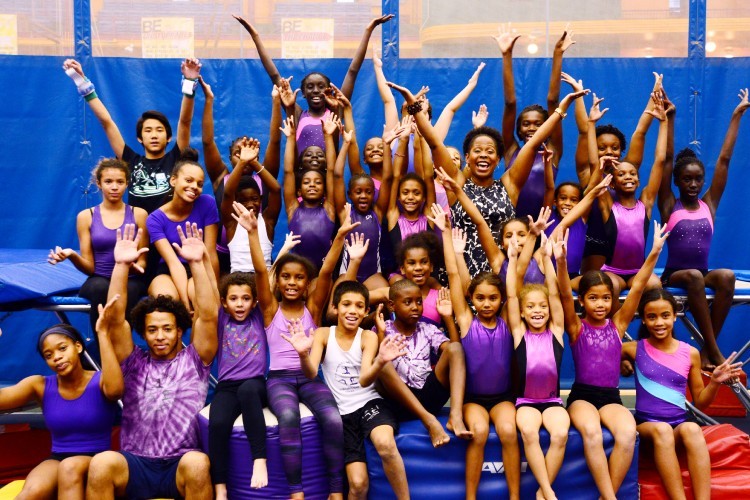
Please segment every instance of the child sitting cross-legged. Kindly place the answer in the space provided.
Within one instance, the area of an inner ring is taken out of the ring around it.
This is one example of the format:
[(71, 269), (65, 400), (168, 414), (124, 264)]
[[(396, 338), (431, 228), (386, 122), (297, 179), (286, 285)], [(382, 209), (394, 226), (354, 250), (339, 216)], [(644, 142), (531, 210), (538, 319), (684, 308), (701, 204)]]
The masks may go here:
[[(320, 367), (337, 404), (343, 422), (344, 434), (344, 456), (350, 499), (367, 498), (369, 483), (364, 442), (369, 437), (382, 460), (385, 473), (397, 498), (401, 499), (410, 498), (404, 464), (396, 446), (395, 435), (398, 429), (398, 420), (388, 405), (375, 390), (373, 383), (381, 369), (389, 362), (406, 354), (403, 338), (391, 336), (382, 341), (378, 349), (378, 337), (373, 331), (363, 330), (360, 326), (368, 311), (369, 293), (364, 285), (356, 281), (342, 281), (336, 288), (333, 295), (333, 305), (337, 314), (337, 325), (310, 330), (308, 337), (300, 321), (289, 322), (289, 335), (281, 335), (292, 345), (299, 355), (303, 372), (309, 378), (316, 378)], [(381, 313), (378, 309), (378, 328), (382, 335), (385, 331), (385, 323)]]

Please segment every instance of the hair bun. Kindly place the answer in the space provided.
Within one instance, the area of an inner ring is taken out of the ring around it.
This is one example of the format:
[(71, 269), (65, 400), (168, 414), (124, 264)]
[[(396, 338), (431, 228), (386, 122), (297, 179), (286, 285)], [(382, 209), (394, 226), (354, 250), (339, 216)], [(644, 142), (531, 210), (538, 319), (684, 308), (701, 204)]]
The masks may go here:
[(677, 162), (683, 159), (684, 157), (685, 159), (692, 158), (697, 158), (696, 154), (693, 150), (688, 147), (687, 147), (683, 149), (678, 153), (677, 154), (675, 158), (675, 162)]
[(181, 150), (180, 161), (188, 161), (197, 162), (199, 158), (199, 154), (197, 150), (190, 147)]

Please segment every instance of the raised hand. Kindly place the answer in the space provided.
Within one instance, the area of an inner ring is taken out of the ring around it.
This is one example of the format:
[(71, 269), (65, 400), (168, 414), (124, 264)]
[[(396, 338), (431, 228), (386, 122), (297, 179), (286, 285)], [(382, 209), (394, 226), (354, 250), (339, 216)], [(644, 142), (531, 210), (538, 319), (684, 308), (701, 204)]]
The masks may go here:
[(479, 76), (484, 68), (486, 63), (482, 62), (481, 61), (479, 65), (473, 74), (470, 78), (468, 82), (470, 84), (476, 85), (478, 82)]
[(576, 92), (585, 90), (584, 88), (582, 80), (576, 80), (570, 75), (564, 72), (561, 72), (561, 81), (566, 83), (570, 85)]
[(383, 311), (384, 306), (382, 303), (378, 305), (374, 318), (375, 325), (378, 332), (379, 333), (384, 335), (386, 331), (386, 323), (384, 318)]
[(603, 117), (603, 116), (610, 108), (606, 108), (600, 111), (600, 103), (603, 102), (604, 98), (597, 98), (597, 94), (593, 94), (594, 101), (589, 113), (589, 122), (596, 122)]
[(498, 30), (498, 35), (492, 37), (496, 42), (502, 54), (504, 55), (510, 51), (512, 52), (514, 46), (516, 42), (521, 35), (516, 35), (511, 33), (510, 26), (510, 22), (506, 25), (501, 25)]
[(462, 229), (458, 228), (452, 228), (452, 241), (454, 253), (459, 254), (463, 254), (465, 250), (467, 242), (467, 235)]
[(66, 59), (63, 64), (62, 68), (66, 71), (71, 68), (79, 75), (83, 78), (85, 78), (85, 75), (83, 71), (82, 67), (80, 63), (74, 59)]
[(372, 30), (378, 26), (387, 22), (394, 18), (396, 16), (393, 14), (388, 14), (383, 16), (372, 19), (368, 25), (368, 30)]
[(283, 106), (286, 108), (294, 107), (296, 105), (296, 101), (297, 95), (300, 91), (300, 89), (292, 90), (291, 85), (291, 80), (293, 79), (293, 75), (288, 78), (280, 78), (278, 87), (279, 91), (279, 95)]
[(617, 169), (620, 163), (618, 157), (613, 156), (609, 155), (605, 155), (599, 158), (599, 166), (600, 170), (605, 170), (606, 166), (608, 166), (614, 169)]
[(565, 258), (567, 255), (567, 248), (569, 233), (569, 229), (566, 229), (563, 236), (555, 240), (551, 240), (552, 242), (552, 255), (554, 255), (555, 259), (558, 260)]
[(547, 144), (548, 143), (542, 143), (542, 157), (544, 166), (551, 165), (553, 157), (554, 157), (554, 150), (550, 148)]
[(289, 335), (281, 334), (280, 336), (285, 340), (290, 343), (297, 353), (301, 355), (304, 355), (308, 354), (313, 344), (314, 336), (314, 328), (310, 329), (309, 336), (305, 332), (301, 320), (295, 319), (287, 323)]
[(662, 90), (663, 88), (663, 74), (660, 74), (656, 72), (652, 72), (653, 75), (655, 79), (654, 84), (652, 91), (653, 92), (658, 92)]
[(71, 256), (74, 252), (74, 250), (70, 248), (64, 248), (57, 246), (55, 248), (50, 250), (47, 260), (49, 264), (55, 265), (64, 261)]
[(398, 123), (392, 130), (384, 130), (382, 139), (386, 144), (390, 145), (397, 137), (401, 137), (403, 133), (406, 134), (411, 132), (411, 123), (405, 119)]
[(329, 87), (324, 94), (327, 103), (330, 108), (335, 109), (341, 106), (344, 108), (351, 108), (351, 103), (341, 90), (331, 83)]
[(723, 383), (732, 379), (738, 378), (741, 374), (743, 362), (734, 362), (737, 353), (733, 352), (723, 363), (715, 367), (711, 375), (711, 380), (717, 383)]
[(570, 46), (576, 43), (573, 39), (573, 31), (566, 28), (561, 37), (557, 42), (555, 46), (555, 50), (559, 50), (564, 53)]
[(670, 233), (667, 229), (667, 224), (660, 225), (655, 219), (654, 224), (654, 236), (653, 240), (652, 251), (661, 252), (666, 240)]
[(485, 104), (481, 104), (478, 111), (472, 111), (472, 124), (474, 128), (477, 128), (485, 125), (487, 121), (489, 114), (487, 106)]
[(452, 301), (451, 300), (450, 291), (447, 287), (442, 287), (439, 291), (437, 300), (436, 305), (436, 310), (440, 316), (450, 317), (453, 313)]
[(136, 229), (136, 224), (126, 224), (123, 229), (118, 228), (116, 231), (116, 244), (114, 248), (114, 255), (115, 263), (130, 265), (137, 270), (142, 273), (144, 272), (143, 268), (135, 263), (141, 255), (149, 250), (147, 247), (139, 249), (140, 240), (143, 232), (141, 228)]
[(280, 131), (284, 134), (285, 137), (289, 138), (295, 133), (295, 129), (294, 116), (290, 115), (287, 119), (282, 122), (283, 127), (280, 127)]
[(214, 98), (214, 94), (210, 85), (206, 82), (202, 76), (199, 76), (198, 80), (205, 97), (208, 101)]
[(257, 30), (254, 28), (255, 27), (243, 18), (243, 17), (236, 15), (233, 14), (232, 17), (236, 19), (246, 30), (251, 36), (257, 36), (258, 34)]
[(381, 68), (382, 70), (383, 64), (383, 63), (381, 58), (376, 47), (373, 47), (372, 54), (372, 58), (373, 66), (377, 68)]
[(353, 229), (360, 225), (360, 222), (352, 222), (351, 215), (351, 203), (346, 203), (343, 209), (343, 213), (341, 225), (337, 233), (345, 235), (349, 233)]
[(518, 241), (514, 235), (509, 241), (508, 249), (507, 250), (507, 254), (509, 259), (517, 259), (520, 253)]
[(199, 78), (202, 65), (197, 58), (186, 58), (181, 64), (181, 70), (182, 74), (186, 79), (195, 80)]
[(552, 212), (550, 207), (542, 207), (539, 212), (538, 218), (535, 220), (529, 215), (527, 216), (529, 220), (529, 230), (530, 234), (537, 236), (544, 234), (544, 230), (551, 225), (555, 221), (549, 221)]
[(258, 224), (256, 215), (254, 214), (253, 210), (249, 210), (243, 205), (235, 201), (233, 204), (234, 213), (231, 214), (240, 226), (250, 233), (254, 233), (257, 229)]
[(188, 262), (198, 262), (202, 261), (205, 248), (202, 238), (202, 230), (199, 230), (196, 223), (186, 222), (184, 233), (181, 226), (177, 225), (177, 231), (181, 245), (174, 243), (172, 244), (178, 255)]
[(596, 197), (602, 196), (607, 190), (613, 178), (612, 174), (607, 174), (599, 184), (592, 189), (593, 196)]
[(653, 116), (660, 121), (665, 121), (667, 118), (667, 114), (665, 109), (664, 100), (662, 96), (661, 92), (652, 92), (651, 97), (653, 104), (653, 109), (644, 111)]
[(581, 89), (583, 90), (578, 90), (570, 93), (566, 95), (560, 103), (560, 108), (564, 110), (574, 101), (590, 93), (590, 89)]
[(438, 167), (435, 171), (437, 175), (439, 181), (443, 186), (447, 192), (451, 192), (456, 193), (460, 189), (456, 181), (451, 176), (447, 174), (443, 167)]
[(750, 107), (750, 103), (748, 101), (748, 88), (740, 89), (738, 96), (740, 98), (740, 102), (737, 106), (734, 111), (736, 112), (743, 113)]
[(247, 138), (243, 140), (240, 150), (240, 157), (239, 159), (241, 163), (246, 164), (257, 160), (259, 153), (260, 149), (260, 145), (258, 140), (254, 138)]
[(409, 140), (410, 134), (418, 134), (415, 120), (413, 116), (407, 114), (401, 121), (401, 125), (403, 129), (397, 137), (400, 140)]
[(392, 82), (387, 82), (387, 85), (391, 88), (399, 92), (403, 97), (408, 105), (414, 104), (418, 99), (428, 91), (429, 91), (429, 87), (423, 87), (417, 95), (415, 95), (407, 88), (396, 84)]
[(286, 234), (284, 243), (278, 254), (282, 254), (286, 253), (301, 243), (301, 235), (296, 235), (291, 231)]
[(670, 100), (663, 86), (660, 90), (661, 95), (663, 99), (664, 105), (665, 110), (668, 117), (675, 115), (676, 111), (676, 107), (674, 103)]
[(330, 114), (329, 117), (322, 122), (323, 133), (328, 136), (332, 136), (341, 129), (341, 122), (338, 116), (334, 114)]
[(405, 355), (408, 353), (405, 339), (402, 335), (398, 334), (396, 335), (392, 335), (384, 338), (379, 347), (378, 356), (382, 362), (386, 363)]
[(432, 218), (428, 214), (427, 218), (442, 232), (450, 229), (451, 225), (447, 214), (441, 206), (435, 203), (431, 206)]
[(113, 298), (108, 301), (106, 305), (98, 304), (98, 313), (99, 315), (95, 325), (95, 330), (97, 333), (101, 333), (109, 331), (112, 322), (115, 318), (112, 317), (112, 307), (115, 302), (120, 299), (120, 295), (116, 294)]
[(370, 240), (365, 238), (364, 233), (357, 233), (355, 232), (350, 235), (351, 244), (348, 240), (345, 240), (345, 247), (351, 260), (361, 261), (365, 256), (369, 247)]

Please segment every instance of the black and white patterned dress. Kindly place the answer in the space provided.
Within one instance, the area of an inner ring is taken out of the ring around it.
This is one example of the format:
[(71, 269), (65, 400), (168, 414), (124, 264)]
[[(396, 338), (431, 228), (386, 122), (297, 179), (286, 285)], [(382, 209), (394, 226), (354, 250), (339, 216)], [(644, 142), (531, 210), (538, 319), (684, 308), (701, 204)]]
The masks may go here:
[[(464, 191), (477, 207), (487, 223), (498, 245), (502, 245), (501, 227), (504, 222), (515, 217), (515, 210), (507, 191), (501, 180), (495, 180), (490, 187), (480, 187), (467, 178), (463, 187)], [(463, 230), (467, 236), (467, 243), (464, 255), (470, 275), (474, 277), (481, 272), (491, 271), (486, 255), (479, 241), (478, 231), (460, 203), (456, 202), (451, 208), (453, 222), (454, 226)]]

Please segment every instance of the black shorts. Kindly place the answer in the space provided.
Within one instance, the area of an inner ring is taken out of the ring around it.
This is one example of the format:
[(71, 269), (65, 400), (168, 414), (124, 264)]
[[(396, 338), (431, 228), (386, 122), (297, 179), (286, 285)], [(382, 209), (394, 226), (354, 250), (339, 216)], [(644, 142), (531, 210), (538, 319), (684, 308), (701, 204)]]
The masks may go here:
[(545, 403), (523, 403), (516, 406), (517, 409), (524, 407), (529, 407), (537, 409), (542, 414), (546, 409), (556, 407), (563, 407), (562, 403), (554, 402), (547, 402)]
[[(167, 264), (165, 262), (161, 262), (157, 267), (154, 277), (161, 275), (171, 275), (170, 271)], [(187, 277), (189, 280), (192, 276), (189, 266), (187, 263), (180, 262), (186, 270)]]
[(494, 395), (467, 395), (464, 400), (464, 404), (470, 403), (479, 405), (489, 412), (497, 405), (503, 402), (508, 402), (515, 403), (515, 396), (511, 389), (503, 393)]
[(622, 401), (620, 397), (620, 393), (618, 388), (601, 387), (574, 382), (567, 400), (567, 409), (575, 401), (580, 400), (585, 401), (591, 404), (598, 410), (607, 405), (612, 404), (617, 404), (622, 405)]
[[(442, 385), (433, 371), (428, 376), (423, 387), (419, 389), (408, 387), (417, 398), (425, 409), (433, 415), (437, 415), (450, 398), (450, 391)], [(408, 420), (412, 420), (417, 417), (403, 407), (396, 408), (396, 415), (400, 421)]]
[(611, 253), (607, 243), (605, 239), (600, 238), (591, 236), (588, 233), (585, 238), (584, 250), (583, 255), (584, 258), (592, 256), (606, 256)]
[[(661, 276), (661, 282), (663, 287), (669, 286), (669, 281), (671, 277), (675, 272), (683, 270), (684, 269), (672, 268), (665, 268)], [(707, 269), (697, 269), (704, 277), (708, 274), (709, 270)]]
[(620, 274), (613, 271), (606, 270), (602, 269), (603, 272), (607, 272), (615, 275), (618, 276), (624, 280), (627, 286), (628, 281), (636, 275), (637, 273)]
[(344, 464), (356, 462), (366, 462), (365, 442), (374, 428), (384, 425), (392, 426), (395, 435), (398, 431), (399, 424), (394, 412), (385, 400), (378, 398), (368, 402), (360, 409), (348, 414), (341, 416), (343, 424), (344, 438)]
[(150, 458), (137, 456), (130, 453), (121, 451), (127, 462), (129, 478), (126, 490), (126, 497), (130, 499), (145, 499), (157, 497), (172, 498), (181, 498), (176, 483), (176, 475), (180, 457), (165, 459)]
[(47, 459), (50, 460), (62, 461), (65, 459), (78, 456), (82, 456), (91, 457), (95, 456), (98, 452), (55, 452), (53, 451)]

